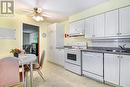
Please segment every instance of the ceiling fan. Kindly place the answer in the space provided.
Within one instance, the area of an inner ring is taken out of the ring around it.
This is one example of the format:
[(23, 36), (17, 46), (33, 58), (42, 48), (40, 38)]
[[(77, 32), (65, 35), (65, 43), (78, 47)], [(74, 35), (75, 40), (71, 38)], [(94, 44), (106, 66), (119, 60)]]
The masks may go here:
[(55, 21), (59, 21), (67, 19), (68, 17), (65, 16), (57, 12), (48, 10), (49, 9), (44, 9), (43, 6), (42, 2), (39, 1), (41, 0), (34, 0), (32, 1), (36, 1), (31, 4), (28, 2), (26, 1), (28, 0), (16, 0), (17, 9), (15, 9), (19, 12), (17, 13), (23, 14), (29, 16), (31, 16), (33, 20), (34, 19), (36, 21), (45, 21), (43, 20), (54, 22)]
[(40, 8), (35, 8), (34, 7), (33, 12), (32, 16), (33, 14), (32, 18), (37, 21), (43, 21), (44, 19), (44, 15), (42, 13), (42, 9)]

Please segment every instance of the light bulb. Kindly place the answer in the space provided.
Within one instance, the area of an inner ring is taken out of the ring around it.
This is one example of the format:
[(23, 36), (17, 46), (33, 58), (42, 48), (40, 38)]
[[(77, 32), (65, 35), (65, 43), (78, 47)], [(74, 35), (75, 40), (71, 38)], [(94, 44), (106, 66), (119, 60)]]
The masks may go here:
[(44, 20), (42, 16), (33, 16), (32, 18), (37, 21), (43, 21)]

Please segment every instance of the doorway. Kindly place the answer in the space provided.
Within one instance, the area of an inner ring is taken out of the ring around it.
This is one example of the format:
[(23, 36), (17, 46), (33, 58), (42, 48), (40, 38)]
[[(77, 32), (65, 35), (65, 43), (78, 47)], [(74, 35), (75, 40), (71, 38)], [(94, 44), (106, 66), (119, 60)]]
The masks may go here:
[(26, 54), (35, 54), (37, 57), (36, 63), (37, 62), (39, 61), (39, 26), (32, 25), (23, 23), (23, 50), (25, 50)]

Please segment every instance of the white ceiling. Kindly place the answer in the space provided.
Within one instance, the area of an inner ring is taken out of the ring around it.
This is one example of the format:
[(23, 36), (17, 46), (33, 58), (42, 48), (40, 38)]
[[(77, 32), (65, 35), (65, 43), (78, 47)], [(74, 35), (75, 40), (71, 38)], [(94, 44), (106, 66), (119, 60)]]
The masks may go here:
[(32, 9), (35, 7), (42, 7), (40, 8), (44, 9), (45, 12), (48, 12), (49, 15), (50, 13), (53, 18), (53, 16), (57, 18), (60, 17), (60, 18), (69, 16), (82, 11), (86, 9), (96, 5), (102, 3), (106, 1), (109, 1), (107, 0), (16, 0), (15, 4), (16, 10), (23, 9), (21, 10)]

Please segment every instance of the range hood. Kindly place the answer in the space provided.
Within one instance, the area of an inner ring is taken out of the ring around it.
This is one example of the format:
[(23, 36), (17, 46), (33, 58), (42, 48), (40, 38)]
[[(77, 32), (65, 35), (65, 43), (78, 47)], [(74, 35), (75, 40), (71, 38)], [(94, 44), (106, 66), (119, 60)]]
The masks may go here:
[(73, 37), (84, 36), (84, 33), (72, 33), (68, 35), (71, 37)]

